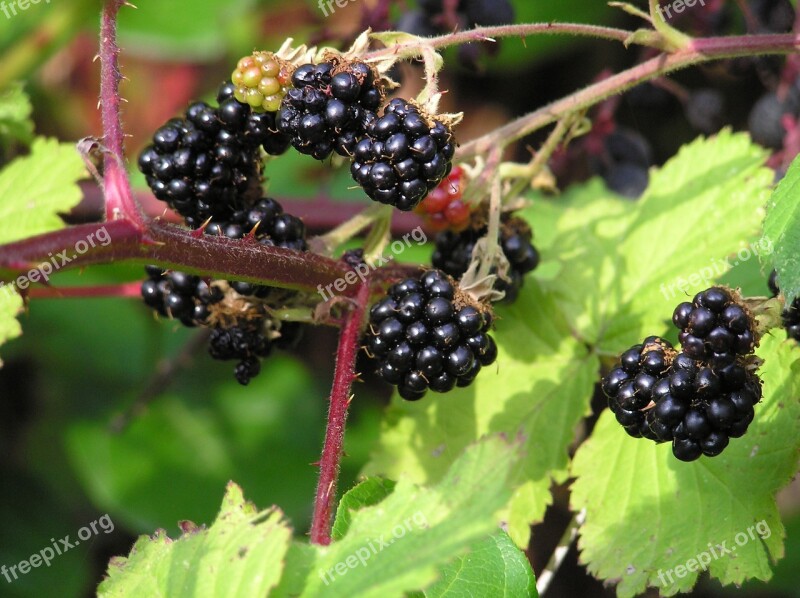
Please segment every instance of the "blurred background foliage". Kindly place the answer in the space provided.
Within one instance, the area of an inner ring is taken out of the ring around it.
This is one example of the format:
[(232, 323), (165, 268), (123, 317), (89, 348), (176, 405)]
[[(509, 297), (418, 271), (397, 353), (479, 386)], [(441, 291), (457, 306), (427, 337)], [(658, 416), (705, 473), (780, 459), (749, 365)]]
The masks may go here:
[[(301, 537), (308, 528), (321, 446), (337, 331), (317, 330), (290, 354), (267, 359), (263, 373), (246, 389), (234, 382), (229, 365), (208, 359), (194, 331), (157, 319), (134, 299), (33, 300), (22, 319), (24, 336), (3, 348), (4, 367), (0, 372), (0, 564), (13, 564), (108, 512), (116, 526), (11, 584), (0, 578), (0, 596), (91, 596), (110, 556), (127, 553), (135, 536), (162, 528), (177, 535), (179, 521), (212, 522), (227, 480), (235, 480), (260, 508), (276, 503), (287, 513)], [(366, 25), (392, 24), (407, 9), (398, 1), (383, 15), (383, 1), (355, 0), (326, 18), (311, 0), (139, 0), (137, 10), (123, 9), (120, 24), (128, 150), (131, 162), (157, 127), (196, 98), (212, 98), (239, 58), (255, 49), (276, 49), (288, 35), (301, 42), (345, 44)], [(37, 133), (70, 140), (101, 133), (97, 111), (98, 69), (95, 56), (101, 0), (54, 0), (32, 6), (10, 18), (0, 15), (0, 91), (21, 80), (33, 100)], [(642, 58), (642, 52), (603, 42), (544, 36), (525, 40), (506, 39), (495, 56), (482, 58), (479, 71), (461, 68), (453, 50), (446, 54), (444, 110), (466, 112), (459, 138), (468, 139), (588, 83), (605, 69), (619, 70)], [(303, 201), (323, 199), (365, 203), (345, 170), (334, 171), (292, 151), (281, 159), (281, 168), (266, 169), (268, 190), (293, 213), (304, 216)], [(653, 143), (653, 163), (661, 163), (694, 136), (679, 103), (654, 92), (650, 103), (626, 94), (617, 118)], [(360, 383), (349, 421), (341, 489), (352, 486), (374, 443), (388, 394), (385, 388)], [(638, 22), (601, 2), (515, 0), (518, 22), (565, 20), (636, 27)], [(754, 596), (800, 596), (796, 573), (800, 568), (800, 494), (795, 486), (781, 496), (788, 531), (787, 554), (770, 586), (751, 584), (744, 593)], [(759, 92), (751, 72), (733, 80), (710, 67), (679, 76), (684, 86), (709, 81), (735, 97), (726, 114), (735, 128), (743, 128), (749, 106)], [(555, 489), (556, 503), (536, 530), (529, 553), (538, 573), (559, 536), (567, 517), (563, 489)], [(58, 274), (52, 281), (56, 286), (104, 284), (141, 279), (140, 266), (116, 265)], [(552, 587), (549, 596), (598, 596), (612, 594), (579, 568), (574, 550)], [(751, 259), (728, 276), (754, 294), (766, 292), (756, 261)], [(410, 97), (420, 86), (420, 71), (408, 65), (401, 72)], [(722, 596), (732, 592), (701, 582), (695, 596)], [(403, 261), (428, 261), (429, 246), (404, 253)], [(515, 149), (522, 160), (540, 139), (535, 135)], [(83, 213), (72, 214), (74, 222), (92, 215), (91, 201)], [(144, 189), (142, 177), (132, 168), (133, 183)], [(10, 147), (0, 154), (6, 161), (20, 148)]]

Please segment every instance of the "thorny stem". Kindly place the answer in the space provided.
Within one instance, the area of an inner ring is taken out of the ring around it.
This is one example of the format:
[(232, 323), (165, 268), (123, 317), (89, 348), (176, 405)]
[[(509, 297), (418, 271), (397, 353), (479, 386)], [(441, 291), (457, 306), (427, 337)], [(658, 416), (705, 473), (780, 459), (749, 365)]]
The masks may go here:
[(140, 207), (134, 200), (125, 165), (123, 146), (124, 135), (121, 121), (120, 104), (122, 100), (119, 91), (119, 86), (122, 76), (119, 67), (119, 49), (116, 43), (117, 14), (121, 6), (127, 3), (123, 0), (111, 0), (105, 4), (102, 15), (100, 53), (101, 66), (100, 103), (104, 137), (105, 154), (104, 159), (104, 181), (106, 212), (106, 219), (110, 221), (123, 217), (139, 228), (144, 229), (144, 218)]
[(794, 52), (800, 45), (800, 34), (771, 34), (705, 38), (692, 40), (688, 47), (669, 54), (662, 54), (643, 63), (587, 87), (569, 96), (538, 109), (462, 146), (457, 153), (457, 160), (462, 161), (472, 156), (484, 154), (497, 146), (503, 147), (537, 130), (562, 118), (568, 114), (584, 110), (612, 96), (623, 92), (647, 80), (690, 66), (721, 59), (766, 54), (784, 54)]
[(353, 307), (346, 316), (339, 338), (333, 384), (330, 396), (326, 433), (320, 464), (320, 474), (318, 483), (310, 534), (312, 544), (327, 545), (331, 543), (331, 519), (336, 496), (336, 489), (342, 453), (346, 419), (351, 396), (352, 383), (356, 380), (355, 363), (358, 352), (361, 327), (370, 293), (369, 285), (364, 283), (359, 286)]
[(27, 297), (31, 299), (62, 299), (85, 298), (141, 298), (140, 290), (141, 283), (137, 282), (112, 285), (90, 286), (56, 287), (41, 287), (31, 288), (27, 293)]

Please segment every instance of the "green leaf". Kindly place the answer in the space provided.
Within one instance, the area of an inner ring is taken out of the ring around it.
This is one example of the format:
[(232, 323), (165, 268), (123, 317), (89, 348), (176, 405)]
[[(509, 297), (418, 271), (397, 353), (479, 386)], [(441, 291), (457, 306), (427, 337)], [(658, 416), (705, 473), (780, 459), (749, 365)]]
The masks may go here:
[(72, 144), (60, 143), (54, 139), (37, 138), (32, 144), (30, 155), (16, 159), (0, 171), (0, 243), (7, 243), (65, 227), (58, 213), (68, 211), (80, 202), (82, 195), (76, 182), (85, 176), (85, 166)]
[(709, 573), (724, 584), (741, 584), (746, 578), (770, 579), (770, 562), (782, 557), (784, 532), (774, 494), (791, 479), (797, 469), (800, 446), (800, 365), (797, 347), (780, 332), (764, 338), (758, 354), (765, 361), (761, 369), (764, 398), (756, 407), (756, 416), (745, 437), (733, 439), (722, 455), (685, 464), (672, 457), (671, 446), (628, 437), (608, 410), (603, 413), (590, 439), (576, 452), (571, 475), (578, 477), (572, 488), (572, 509), (587, 511), (579, 545), (582, 559), (591, 573), (602, 579), (618, 580), (617, 595), (625, 597), (641, 594), (649, 584), (665, 595), (688, 591), (697, 581), (699, 560), (707, 561)]
[(9, 139), (21, 141), (27, 144), (32, 141), (34, 128), (31, 118), (32, 106), (28, 97), (25, 93), (21, 83), (15, 83), (6, 91), (0, 94), (0, 142)]
[(470, 598), (475, 595), (502, 598), (538, 597), (535, 579), (529, 560), (523, 552), (517, 548), (507, 534), (500, 532), (477, 543), (466, 555), (459, 557), (441, 569), (442, 577), (420, 595), (426, 598)]
[(551, 499), (550, 488), (553, 481), (564, 481), (567, 475), (568, 447), (574, 437), (575, 428), (586, 414), (599, 367), (597, 360), (574, 337), (551, 296), (544, 295), (536, 281), (527, 281), (515, 305), (498, 310), (497, 332), (493, 334), (500, 350), (496, 364), (483, 369), (472, 386), (418, 402), (401, 401), (396, 396), (385, 418), (379, 447), (366, 468), (367, 473), (396, 478), (403, 474), (420, 483), (431, 483), (439, 479), (462, 449), (483, 435), (501, 432), (511, 436), (521, 433), (525, 439), (526, 455), (517, 467), (511, 485), (514, 493), (505, 513), (509, 534), (519, 546), (527, 546), (530, 523), (540, 520)]
[(508, 500), (507, 479), (519, 457), (520, 441), (509, 442), (497, 437), (490, 437), (470, 447), (458, 458), (439, 484), (430, 488), (420, 487), (406, 477), (401, 477), (392, 493), (378, 504), (360, 509), (353, 517), (348, 532), (341, 540), (327, 547), (318, 547), (318, 557), (301, 596), (320, 598), (326, 597), (357, 596), (361, 598), (398, 596), (407, 591), (420, 589), (437, 580), (437, 568), (465, 551), (468, 547), (496, 530), (498, 521), (495, 514)]
[(772, 195), (768, 204), (762, 243), (771, 243), (775, 249), (772, 258), (772, 266), (777, 270), (780, 287), (789, 305), (800, 293), (800, 203), (797, 198), (800, 191), (800, 155), (794, 160)]
[(395, 481), (372, 477), (365, 480), (350, 490), (340, 499), (332, 531), (332, 538), (336, 540), (341, 539), (346, 533), (349, 528), (354, 512), (367, 506), (371, 506), (383, 500), (390, 495), (396, 485)]
[[(771, 171), (762, 167), (766, 152), (752, 143), (747, 135), (723, 131), (709, 139), (700, 138), (685, 146), (660, 169), (651, 170), (650, 185), (641, 199), (634, 203), (620, 201), (595, 183), (574, 189), (558, 200), (563, 212), (555, 225), (556, 234), (547, 250), (564, 264), (558, 276), (542, 283), (546, 291), (554, 295), (567, 314), (571, 326), (588, 344), (595, 345), (601, 354), (615, 355), (650, 334), (659, 334), (665, 329), (675, 305), (685, 297), (709, 286), (729, 269), (734, 260), (770, 251), (772, 246), (751, 242), (758, 233), (762, 209), (767, 199), (772, 177)], [(526, 213), (535, 228), (540, 209), (537, 205)], [(725, 226), (719, 225), (724, 213)]]
[(182, 537), (172, 541), (162, 529), (152, 537), (143, 536), (137, 541), (128, 557), (112, 559), (107, 572), (107, 578), (98, 589), (99, 598), (118, 598), (148, 596), (190, 597), (195, 598), (223, 596), (249, 598), (253, 596), (266, 596), (270, 590), (278, 585), (283, 569), (283, 559), (290, 546), (292, 531), (286, 524), (280, 511), (272, 509), (259, 512), (252, 504), (246, 502), (239, 487), (230, 482), (216, 521), (207, 529), (197, 528), (186, 531)]
[[(22, 332), (21, 327), (16, 317), (22, 310), (23, 306), (23, 302), (21, 297), (12, 286), (0, 282), (0, 347), (9, 340), (19, 337)], [(2, 362), (0, 359), (0, 366)]]

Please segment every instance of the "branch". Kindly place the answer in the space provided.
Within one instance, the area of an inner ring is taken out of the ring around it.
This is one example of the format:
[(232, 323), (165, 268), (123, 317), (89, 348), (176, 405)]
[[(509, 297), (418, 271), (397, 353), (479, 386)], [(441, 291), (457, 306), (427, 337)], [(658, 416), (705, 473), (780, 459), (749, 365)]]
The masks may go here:
[(457, 160), (462, 161), (476, 155), (485, 154), (495, 147), (503, 147), (571, 113), (580, 112), (612, 96), (623, 92), (645, 81), (686, 67), (720, 59), (767, 54), (786, 54), (796, 51), (800, 45), (800, 34), (776, 34), (772, 35), (754, 35), (693, 39), (688, 47), (668, 55), (663, 54), (583, 89), (562, 99), (538, 109), (462, 146), (457, 153)]
[(104, 182), (106, 217), (108, 221), (123, 218), (129, 220), (140, 229), (144, 229), (144, 219), (140, 208), (134, 199), (126, 169), (123, 147), (124, 135), (120, 115), (120, 102), (119, 85), (122, 78), (118, 62), (119, 49), (116, 43), (116, 25), (118, 9), (127, 2), (123, 0), (109, 0), (105, 5), (102, 13), (99, 57), (101, 62), (100, 104), (105, 146), (104, 163)]
[(359, 286), (353, 308), (346, 317), (340, 335), (333, 384), (331, 392), (327, 428), (320, 464), (320, 474), (315, 501), (310, 537), (313, 544), (328, 545), (331, 540), (331, 518), (336, 496), (336, 489), (340, 466), (347, 413), (351, 397), (350, 393), (352, 384), (356, 379), (355, 364), (359, 348), (361, 328), (369, 296), (369, 287), (366, 283)]
[(463, 31), (430, 38), (420, 38), (421, 43), (417, 41), (399, 44), (373, 51), (365, 55), (365, 59), (372, 60), (395, 56), (415, 57), (424, 54), (421, 45), (429, 48), (438, 49), (450, 46), (475, 42), (488, 41), (495, 41), (494, 38), (511, 37), (524, 37), (537, 34), (551, 34), (572, 35), (599, 38), (614, 41), (625, 42), (634, 32), (615, 28), (576, 23), (534, 23), (475, 28)]
[[(35, 269), (49, 261), (53, 266), (50, 272), (94, 264), (128, 261), (161, 266), (218, 278), (230, 278), (284, 288), (316, 292), (318, 285), (333, 284), (350, 270), (342, 263), (313, 253), (265, 246), (247, 239), (237, 240), (201, 234), (155, 220), (148, 223), (143, 233), (130, 221), (123, 219), (105, 223), (77, 225), (3, 246), (0, 255), (0, 278), (9, 280), (18, 274)], [(355, 291), (351, 286), (343, 294), (351, 297)], [(76, 248), (85, 246), (85, 251), (79, 254)], [(88, 239), (94, 242), (89, 247)]]

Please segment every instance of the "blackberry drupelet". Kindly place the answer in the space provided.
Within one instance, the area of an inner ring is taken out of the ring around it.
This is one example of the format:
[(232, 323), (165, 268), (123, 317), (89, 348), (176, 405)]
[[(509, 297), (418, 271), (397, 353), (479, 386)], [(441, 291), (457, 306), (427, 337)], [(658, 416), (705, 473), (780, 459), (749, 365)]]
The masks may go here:
[(673, 323), (681, 330), (679, 338), (684, 352), (692, 358), (706, 362), (716, 369), (733, 363), (738, 355), (745, 355), (753, 352), (756, 345), (756, 338), (753, 320), (748, 312), (737, 302), (729, 291), (720, 287), (713, 287), (697, 294), (691, 303), (685, 302), (678, 305), (673, 314)]
[(497, 356), (497, 347), (489, 334), (492, 318), (489, 313), (455, 300), (456, 290), (452, 281), (447, 275), (437, 270), (430, 270), (415, 278), (409, 278), (391, 286), (387, 296), (373, 305), (370, 311), (369, 326), (363, 341), (364, 351), (381, 377), (387, 382), (398, 386), (400, 396), (407, 400), (417, 400), (423, 397), (428, 389), (438, 392), (447, 392), (456, 386), (463, 387), (472, 383), (482, 367), (493, 363)]
[(450, 128), (438, 120), (428, 121), (415, 106), (400, 98), (395, 98), (385, 107), (383, 115), (370, 123), (366, 131), (366, 137), (359, 140), (353, 153), (354, 159), (351, 165), (351, 175), (371, 199), (394, 206), (403, 211), (411, 211), (450, 173), (455, 149), (455, 140)]
[(196, 276), (177, 271), (166, 271), (156, 266), (150, 265), (145, 268), (148, 278), (141, 284), (141, 294), (146, 305), (158, 312), (161, 316), (177, 319), (186, 326), (191, 327), (206, 324), (209, 316), (209, 305), (218, 302), (222, 299), (222, 293), (219, 288), (212, 286), (206, 281)]
[(320, 160), (326, 159), (333, 151), (343, 156), (351, 156), (358, 140), (362, 138), (367, 127), (375, 118), (375, 113), (384, 98), (372, 69), (362, 62), (336, 64), (332, 62), (325, 62), (317, 65), (307, 64), (297, 67), (292, 76), (293, 88), (288, 90), (277, 116), (277, 128), (290, 138), (292, 146), (299, 151)]
[[(524, 275), (537, 268), (540, 258), (539, 253), (532, 244), (532, 232), (529, 226), (520, 218), (504, 216), (500, 231), (500, 245), (510, 265), (507, 274), (509, 281), (498, 277), (495, 283), (495, 289), (505, 292), (504, 302), (513, 303), (517, 298), (524, 281)], [(470, 263), (474, 247), (478, 240), (487, 234), (488, 228), (484, 226), (478, 229), (468, 229), (460, 233), (444, 231), (436, 235), (435, 249), (432, 255), (432, 265), (457, 278), (466, 272)]]
[[(785, 307), (782, 313), (782, 322), (785, 329), (787, 330), (788, 336), (798, 342), (800, 342), (800, 297), (796, 297), (791, 305)], [(777, 273), (774, 269), (770, 275), (768, 283), (773, 296), (777, 296), (781, 291), (777, 283)]]

